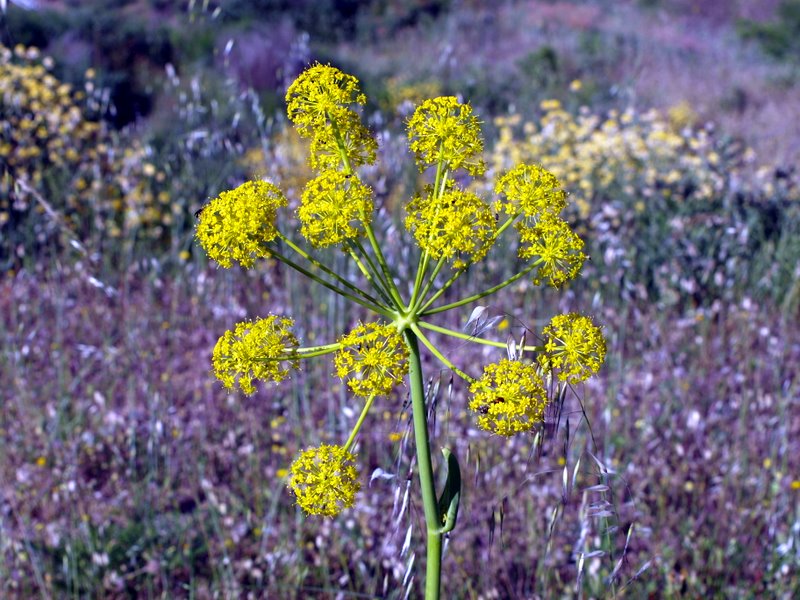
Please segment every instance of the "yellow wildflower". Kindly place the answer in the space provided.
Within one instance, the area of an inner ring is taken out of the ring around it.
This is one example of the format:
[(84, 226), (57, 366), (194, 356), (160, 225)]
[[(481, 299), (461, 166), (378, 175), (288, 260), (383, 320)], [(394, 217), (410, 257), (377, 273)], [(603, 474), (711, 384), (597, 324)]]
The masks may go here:
[(335, 517), (343, 510), (354, 506), (356, 493), (360, 490), (357, 471), (354, 465), (355, 457), (343, 447), (323, 444), (318, 447), (304, 450), (291, 466), (288, 485), (296, 496), (298, 505), (310, 514)]
[(523, 259), (536, 259), (535, 263), (538, 267), (535, 272), (533, 282), (538, 285), (545, 281), (552, 287), (557, 288), (577, 276), (586, 258), (582, 251), (583, 242), (579, 236), (573, 232), (567, 223), (557, 216), (546, 216), (533, 226), (528, 226), (524, 221), (516, 224), (520, 237), (520, 247), (517, 255)]
[(288, 117), (295, 125), (299, 133), (305, 137), (312, 137), (317, 130), (326, 126), (330, 120), (339, 120), (342, 115), (349, 110), (347, 106), (354, 103), (362, 104), (366, 102), (365, 96), (359, 93), (358, 79), (329, 65), (322, 65), (318, 63), (300, 74), (287, 90), (286, 97)]
[(210, 257), (223, 267), (230, 268), (233, 261), (237, 261), (245, 268), (252, 267), (256, 257), (268, 257), (271, 251), (265, 246), (279, 234), (274, 224), (277, 209), (287, 204), (286, 199), (278, 188), (270, 183), (262, 181), (251, 181), (243, 184), (233, 190), (222, 193), (208, 204), (200, 213), (196, 233), (197, 238)]
[(457, 268), (482, 259), (491, 247), (496, 231), (496, 221), (488, 204), (476, 195), (456, 188), (449, 189), (438, 198), (429, 187), (429, 194), (424, 197), (415, 197), (407, 206), (406, 228), (414, 234), (420, 248), (428, 252), (433, 259), (457, 259), (453, 264)]
[(213, 351), (212, 362), (216, 377), (229, 389), (233, 389), (238, 380), (239, 387), (246, 394), (252, 394), (256, 391), (252, 380), (259, 380), (279, 382), (286, 378), (290, 368), (298, 368), (298, 363), (295, 353), (299, 341), (290, 330), (294, 323), (290, 318), (269, 315), (268, 317), (251, 322), (239, 322), (233, 331), (227, 331), (219, 339)]
[(340, 171), (325, 171), (318, 177), (308, 182), (302, 196), (301, 204), (298, 210), (298, 216), (302, 224), (301, 233), (314, 247), (324, 247), (337, 244), (364, 235), (364, 225), (369, 223), (373, 209), (372, 190), (361, 183), (356, 177), (348, 175)]
[(544, 385), (535, 365), (504, 359), (499, 362), (485, 366), (483, 376), (471, 385), (470, 392), (474, 394), (469, 403), (469, 408), (478, 415), (477, 425), (487, 431), (505, 436), (509, 436), (530, 430), (544, 419), (544, 410), (548, 402)]
[(389, 394), (394, 386), (408, 373), (408, 350), (401, 335), (394, 326), (377, 323), (368, 323), (359, 325), (340, 339), (341, 349), (335, 354), (334, 363), (339, 377), (348, 380), (348, 386), (354, 394), (364, 397)]
[(584, 381), (598, 372), (605, 358), (606, 352), (606, 343), (600, 327), (594, 325), (590, 318), (574, 313), (553, 316), (550, 323), (543, 329), (542, 336), (545, 340), (545, 352), (539, 355), (538, 359), (541, 366), (548, 370), (557, 369), (559, 379), (574, 384)]
[(427, 100), (418, 107), (407, 123), (409, 146), (416, 156), (417, 163), (421, 171), (442, 161), (446, 164), (446, 168), (452, 171), (462, 167), (472, 175), (479, 175), (485, 171), (485, 165), (481, 157), (483, 150), (483, 142), (478, 119), (472, 113), (472, 108), (467, 104), (459, 103), (455, 97), (443, 96)]

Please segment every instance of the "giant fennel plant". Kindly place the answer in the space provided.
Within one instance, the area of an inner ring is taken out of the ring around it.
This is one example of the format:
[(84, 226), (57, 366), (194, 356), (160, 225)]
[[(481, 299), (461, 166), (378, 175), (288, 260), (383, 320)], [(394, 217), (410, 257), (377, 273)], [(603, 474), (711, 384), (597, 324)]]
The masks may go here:
[[(601, 330), (590, 318), (575, 313), (556, 315), (541, 333), (538, 345), (524, 345), (498, 362), (486, 365), (480, 375), (468, 374), (425, 335), (430, 331), (481, 344), (507, 349), (508, 344), (431, 323), (434, 315), (474, 303), (527, 276), (536, 284), (558, 288), (576, 276), (584, 263), (583, 242), (559, 215), (568, 201), (557, 178), (539, 166), (522, 164), (499, 176), (494, 187), (498, 198), (491, 204), (458, 184), (455, 173), (477, 176), (485, 171), (480, 124), (471, 107), (453, 97), (437, 97), (420, 103), (407, 123), (409, 146), (421, 171), (430, 171), (433, 181), (405, 206), (405, 227), (420, 252), (416, 273), (404, 282), (386, 258), (372, 223), (375, 214), (372, 190), (361, 180), (357, 168), (375, 162), (377, 143), (354, 109), (366, 102), (356, 78), (330, 66), (317, 64), (304, 71), (287, 90), (288, 115), (301, 135), (310, 139), (310, 164), (320, 174), (306, 185), (295, 214), (305, 246), (281, 232), (279, 215), (289, 204), (276, 184), (252, 180), (212, 200), (199, 215), (197, 238), (210, 257), (223, 267), (252, 267), (257, 259), (270, 256), (374, 314), (376, 320), (362, 323), (329, 344), (303, 347), (292, 331), (293, 319), (277, 315), (240, 323), (221, 337), (213, 350), (213, 370), (225, 387), (253, 394), (256, 380), (281, 382), (304, 360), (332, 354), (335, 371), (346, 383), (350, 393), (363, 403), (363, 409), (347, 440), (338, 446), (325, 444), (304, 450), (290, 466), (289, 487), (306, 513), (332, 517), (353, 506), (360, 487), (354, 441), (375, 399), (406, 383), (410, 394), (420, 487), (424, 509), (427, 548), (425, 598), (439, 598), (443, 536), (455, 528), (461, 494), (460, 470), (455, 455), (445, 448), (446, 481), (437, 495), (421, 362), (422, 347), (468, 384), (471, 397), (468, 405), (479, 427), (494, 435), (510, 436), (534, 431), (543, 424), (546, 405), (562, 397), (565, 389), (597, 373), (607, 352)], [(516, 231), (520, 271), (467, 297), (444, 303), (445, 293), (506, 234)], [(316, 250), (336, 246), (352, 259), (368, 285), (356, 285), (322, 261)]]

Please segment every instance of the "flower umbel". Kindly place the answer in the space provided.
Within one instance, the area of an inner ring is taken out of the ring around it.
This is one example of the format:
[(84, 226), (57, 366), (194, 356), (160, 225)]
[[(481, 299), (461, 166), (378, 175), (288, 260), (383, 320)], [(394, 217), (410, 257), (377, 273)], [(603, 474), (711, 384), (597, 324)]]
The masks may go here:
[(566, 195), (559, 180), (552, 173), (541, 167), (534, 165), (521, 164), (498, 178), (495, 187), (495, 193), (506, 195), (506, 201), (496, 200), (494, 209), (499, 212), (502, 208), (509, 216), (515, 216), (521, 213), (529, 221), (536, 222), (544, 214), (558, 215), (566, 207)]
[(289, 374), (289, 367), (295, 368), (299, 367), (295, 352), (299, 342), (290, 330), (293, 325), (293, 319), (271, 315), (266, 318), (238, 323), (233, 331), (227, 331), (219, 339), (213, 351), (212, 362), (216, 377), (229, 389), (233, 389), (237, 381), (241, 391), (248, 395), (255, 392), (254, 380), (281, 382)]
[(471, 385), (470, 390), (473, 395), (468, 407), (478, 415), (478, 425), (483, 429), (499, 435), (509, 436), (530, 430), (544, 419), (544, 410), (548, 401), (544, 385), (535, 365), (504, 359), (497, 363), (490, 364), (485, 367), (483, 376)]
[(455, 268), (465, 266), (467, 262), (475, 262), (483, 258), (490, 248), (497, 229), (494, 216), (489, 206), (477, 195), (455, 188), (445, 191), (438, 199), (432, 191), (426, 196), (414, 198), (407, 207), (406, 228), (414, 234), (420, 248), (428, 252), (433, 259), (445, 258), (450, 259), (462, 255), (454, 263)]
[(348, 385), (354, 394), (364, 397), (389, 394), (394, 386), (408, 373), (408, 350), (401, 335), (393, 325), (385, 325), (378, 323), (366, 323), (358, 326), (340, 339), (341, 349), (335, 354), (334, 361), (338, 376), (348, 380)]
[(297, 504), (310, 514), (335, 517), (343, 510), (354, 505), (356, 493), (360, 490), (357, 471), (354, 465), (355, 457), (342, 446), (324, 444), (316, 448), (304, 450), (291, 466), (291, 474), (288, 484), (297, 498)]
[(552, 287), (557, 288), (575, 277), (579, 272), (587, 256), (582, 252), (583, 242), (564, 220), (556, 216), (546, 216), (533, 226), (529, 226), (520, 221), (516, 226), (520, 236), (520, 247), (517, 255), (523, 259), (536, 259), (538, 267), (533, 280), (534, 284), (538, 285), (545, 281)]
[(217, 261), (222, 267), (230, 268), (233, 261), (237, 261), (245, 268), (252, 267), (256, 257), (268, 257), (270, 252), (266, 245), (278, 235), (275, 223), (277, 209), (287, 204), (286, 198), (275, 185), (262, 181), (249, 181), (230, 191), (223, 192), (201, 210), (196, 231), (196, 235), (201, 245), (212, 259)]
[[(366, 164), (373, 164), (376, 158), (377, 142), (370, 132), (362, 123), (358, 115), (351, 110), (335, 114), (331, 123), (317, 128), (311, 144), (309, 162), (313, 168), (322, 170), (338, 168), (342, 162), (342, 148), (346, 154), (350, 167), (354, 168)], [(340, 142), (343, 148), (339, 146)]]
[(301, 233), (314, 247), (324, 247), (340, 243), (364, 235), (363, 224), (369, 222), (373, 208), (372, 190), (353, 177), (339, 171), (325, 171), (318, 177), (308, 182), (304, 191), (298, 212), (298, 216), (302, 224)]
[(329, 65), (316, 64), (305, 71), (291, 84), (286, 93), (287, 111), (288, 117), (295, 125), (299, 133), (305, 137), (312, 137), (316, 130), (325, 126), (328, 120), (341, 118), (344, 113), (351, 112), (346, 106), (354, 103), (363, 104), (367, 101), (365, 96), (359, 93), (358, 79)]
[(417, 108), (407, 124), (409, 144), (410, 149), (415, 153), (418, 166), (422, 170), (443, 160), (451, 172), (462, 167), (474, 176), (485, 172), (485, 163), (480, 157), (483, 150), (483, 141), (478, 120), (472, 113), (472, 108), (467, 104), (459, 103), (455, 97), (449, 96), (426, 100)]
[(545, 352), (538, 357), (540, 365), (547, 370), (558, 369), (558, 378), (573, 384), (584, 381), (597, 372), (604, 361), (606, 353), (606, 343), (600, 327), (594, 325), (590, 318), (576, 313), (570, 313), (555, 316), (543, 330), (542, 335), (545, 340)]

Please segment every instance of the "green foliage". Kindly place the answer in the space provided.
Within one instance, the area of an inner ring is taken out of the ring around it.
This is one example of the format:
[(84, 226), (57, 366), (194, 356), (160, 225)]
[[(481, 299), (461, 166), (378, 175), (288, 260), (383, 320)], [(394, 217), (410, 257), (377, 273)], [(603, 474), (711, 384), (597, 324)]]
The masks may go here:
[(767, 23), (749, 20), (741, 20), (737, 25), (739, 33), (745, 40), (754, 40), (759, 43), (764, 52), (775, 59), (792, 62), (800, 62), (800, 0), (782, 0), (777, 9), (777, 20)]

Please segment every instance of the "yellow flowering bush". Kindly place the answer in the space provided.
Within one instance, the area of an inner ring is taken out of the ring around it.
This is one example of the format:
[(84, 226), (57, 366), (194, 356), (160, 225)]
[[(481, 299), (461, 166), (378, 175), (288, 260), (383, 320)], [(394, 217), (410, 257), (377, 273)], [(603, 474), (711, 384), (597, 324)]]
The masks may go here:
[(687, 202), (713, 199), (723, 190), (726, 182), (720, 155), (715, 151), (713, 138), (704, 130), (677, 129), (655, 109), (641, 113), (631, 109), (620, 112), (612, 109), (606, 116), (583, 109), (577, 114), (569, 113), (558, 101), (550, 100), (541, 103), (542, 115), (538, 121), (523, 124), (521, 135), (517, 132), (521, 120), (515, 116), (498, 118), (499, 138), (489, 157), (489, 163), (495, 171), (500, 171), (520, 162), (536, 161), (562, 181), (565, 190), (572, 194), (580, 215), (584, 220), (595, 210), (599, 202), (616, 199), (621, 195), (633, 202), (631, 208), (640, 213), (650, 209), (660, 198), (672, 198)]
[[(785, 277), (766, 272), (750, 273), (742, 265), (759, 264), (751, 258), (760, 254), (765, 261), (791, 259), (771, 258), (776, 248), (785, 245), (795, 228), (797, 210), (791, 206), (800, 196), (800, 188), (789, 174), (781, 178), (771, 169), (753, 169), (751, 152), (716, 139), (709, 130), (694, 125), (698, 118), (684, 102), (665, 115), (655, 110), (641, 112), (631, 109), (600, 114), (583, 107), (576, 113), (565, 110), (558, 100), (546, 100), (540, 104), (541, 116), (537, 121), (523, 123), (518, 115), (496, 119), (499, 136), (487, 159), (491, 176), (513, 168), (495, 182), (494, 190), (508, 199), (495, 205), (497, 210), (528, 212), (532, 227), (518, 223), (523, 241), (520, 256), (533, 247), (542, 255), (546, 232), (570, 250), (573, 269), (585, 258), (581, 243), (554, 221), (542, 228), (537, 220), (548, 221), (539, 204), (556, 205), (540, 191), (554, 188), (571, 199), (565, 213), (576, 219), (578, 232), (591, 232), (592, 246), (585, 253), (593, 255), (593, 278), (607, 292), (648, 300), (701, 303), (752, 285), (786, 290)], [(780, 242), (769, 240), (776, 210), (781, 216)], [(517, 163), (535, 163), (525, 167), (516, 184), (510, 179)], [(527, 207), (514, 198), (521, 192), (529, 198)], [(561, 272), (569, 273), (570, 265), (561, 258)], [(547, 184), (547, 177), (556, 178), (560, 186)], [(548, 281), (558, 284), (557, 271)]]
[(32, 47), (15, 46), (14, 50), (0, 46), (0, 209), (0, 229), (3, 233), (0, 254), (18, 252), (33, 243), (44, 243), (55, 230), (55, 223), (43, 217), (41, 205), (34, 210), (34, 200), (15, 184), (21, 181), (40, 194), (62, 217), (75, 234), (83, 236), (92, 231), (113, 237), (144, 228), (157, 237), (171, 224), (174, 217), (169, 182), (165, 172), (148, 159), (150, 151), (138, 141), (113, 132), (99, 119), (93, 71), (87, 72), (84, 89), (75, 89), (52, 74), (54, 60)]
[[(559, 178), (540, 165), (520, 164), (498, 176), (494, 203), (463, 187), (453, 173), (477, 175), (484, 171), (481, 126), (471, 107), (450, 96), (423, 101), (407, 121), (408, 141), (420, 171), (433, 176), (433, 181), (405, 205), (405, 224), (418, 266), (408, 265), (405, 274), (387, 259), (373, 223), (378, 214), (372, 191), (356, 168), (374, 161), (376, 143), (355, 110), (365, 102), (357, 80), (333, 67), (316, 64), (299, 76), (286, 92), (287, 112), (302, 137), (310, 139), (311, 165), (318, 174), (307, 183), (294, 212), (295, 219), (281, 217), (288, 203), (276, 184), (256, 180), (222, 194), (201, 211), (196, 236), (211, 258), (227, 269), (234, 260), (247, 269), (262, 257), (274, 258), (374, 315), (331, 343), (302, 347), (292, 331), (292, 318), (273, 316), (250, 323), (241, 323), (221, 337), (212, 355), (215, 374), (229, 390), (237, 385), (247, 394), (254, 392), (254, 380), (282, 381), (301, 360), (332, 354), (336, 372), (362, 411), (343, 445), (323, 445), (303, 451), (293, 464), (288, 484), (305, 513), (332, 517), (353, 506), (360, 486), (352, 448), (375, 400), (388, 398), (405, 381), (409, 387), (419, 475), (427, 532), (426, 599), (439, 598), (443, 536), (455, 527), (461, 492), (460, 468), (453, 452), (445, 451), (447, 476), (444, 488), (437, 495), (429, 438), (428, 413), (422, 375), (421, 347), (468, 384), (472, 397), (468, 404), (478, 427), (503, 437), (541, 429), (551, 398), (559, 398), (552, 411), (560, 412), (566, 387), (597, 373), (606, 353), (602, 333), (588, 318), (570, 313), (544, 331), (539, 345), (522, 345), (512, 357), (486, 366), (480, 379), (461, 369), (425, 332), (433, 332), (459, 340), (508, 349), (507, 343), (449, 329), (430, 322), (436, 314), (470, 305), (526, 276), (537, 284), (559, 288), (577, 276), (584, 262), (583, 242), (563, 217), (567, 198)], [(506, 230), (514, 237), (522, 267), (512, 276), (464, 299), (446, 300), (446, 293), (472, 266), (486, 258)], [(326, 263), (329, 255), (314, 252), (334, 246), (350, 258), (363, 279), (355, 283)], [(300, 230), (289, 235), (285, 224)]]

